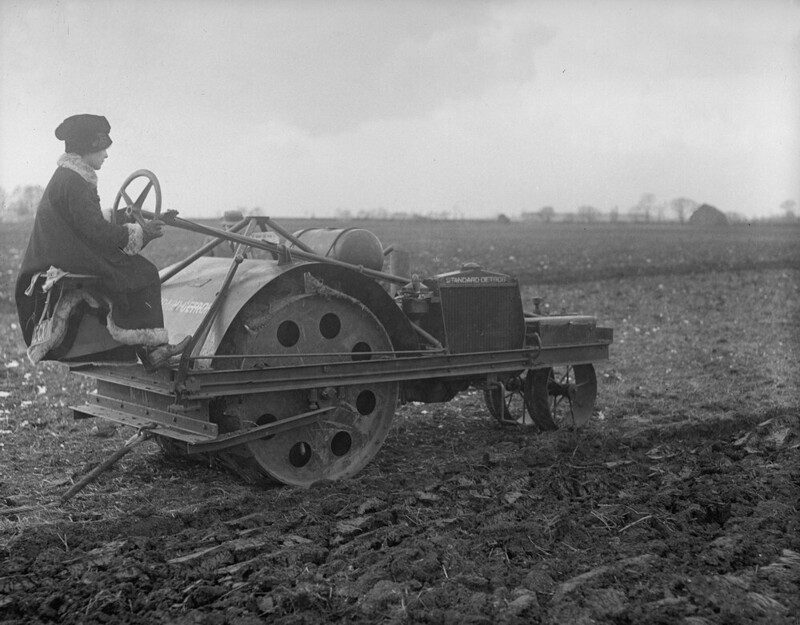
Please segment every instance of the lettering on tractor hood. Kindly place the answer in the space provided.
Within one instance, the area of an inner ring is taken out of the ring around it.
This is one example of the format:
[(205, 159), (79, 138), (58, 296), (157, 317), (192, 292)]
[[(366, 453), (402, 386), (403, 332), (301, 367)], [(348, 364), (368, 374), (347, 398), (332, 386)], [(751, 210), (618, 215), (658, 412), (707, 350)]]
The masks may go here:
[(211, 309), (211, 302), (194, 301), (165, 298), (162, 301), (162, 309), (165, 311), (192, 314), (204, 315)]

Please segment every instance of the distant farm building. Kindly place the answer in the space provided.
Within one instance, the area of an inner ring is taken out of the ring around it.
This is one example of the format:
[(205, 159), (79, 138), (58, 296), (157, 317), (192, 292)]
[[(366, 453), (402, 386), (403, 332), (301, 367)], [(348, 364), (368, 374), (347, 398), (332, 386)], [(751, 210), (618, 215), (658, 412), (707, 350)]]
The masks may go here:
[(688, 221), (689, 225), (708, 227), (727, 226), (729, 222), (725, 214), (718, 209), (708, 204), (701, 204), (690, 217)]

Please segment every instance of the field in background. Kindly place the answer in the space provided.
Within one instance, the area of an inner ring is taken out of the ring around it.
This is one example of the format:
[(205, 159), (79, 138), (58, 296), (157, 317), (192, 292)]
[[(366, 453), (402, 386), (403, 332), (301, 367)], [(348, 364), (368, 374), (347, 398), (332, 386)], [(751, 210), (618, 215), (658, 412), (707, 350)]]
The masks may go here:
[[(697, 273), (702, 271), (774, 267), (790, 265), (800, 266), (800, 226), (737, 226), (703, 229), (667, 224), (595, 224), (591, 225), (569, 224), (505, 223), (493, 221), (433, 221), (425, 222), (380, 220), (338, 222), (307, 220), (276, 220), (290, 232), (313, 227), (364, 228), (376, 234), (385, 246), (399, 245), (411, 252), (412, 270), (428, 275), (456, 269), (466, 262), (480, 262), (486, 269), (509, 273), (527, 284), (564, 282), (644, 275)], [(196, 235), (172, 231), (169, 246), (171, 250), (192, 250)], [(151, 252), (154, 263), (166, 262), (166, 246), (158, 244)], [(207, 225), (216, 225), (215, 221), (203, 221)]]
[[(705, 272), (771, 268), (789, 266), (800, 267), (800, 226), (736, 226), (701, 229), (671, 224), (569, 224), (503, 223), (492, 221), (356, 221), (340, 222), (286, 219), (277, 222), (290, 231), (314, 227), (365, 228), (375, 233), (384, 244), (401, 246), (410, 252), (413, 271), (425, 276), (456, 269), (466, 262), (479, 262), (488, 270), (510, 273), (524, 284), (554, 284), (622, 277), (654, 275), (681, 275)], [(0, 310), (9, 310), (11, 288), (32, 223), (0, 224), (0, 237), (5, 269), (0, 280)], [(187, 255), (198, 247), (203, 236), (167, 227), (165, 236), (148, 247), (144, 252), (157, 266), (162, 267)], [(218, 226), (217, 220), (202, 220), (205, 225)]]
[[(69, 408), (89, 391), (85, 381), (55, 362), (32, 367), (25, 356), (13, 307), (13, 283), (30, 225), (0, 225), (0, 606), (0, 610), (20, 621), (230, 623), (567, 623), (789, 624), (800, 610), (800, 542), (798, 450), (800, 446), (800, 228), (734, 226), (716, 231), (661, 225), (502, 224), (495, 222), (373, 222), (327, 224), (369, 228), (386, 244), (402, 245), (410, 251), (413, 270), (428, 276), (471, 262), (521, 277), (525, 307), (537, 296), (580, 313), (593, 314), (616, 332), (610, 360), (598, 365), (599, 394), (596, 414), (584, 430), (549, 433), (503, 428), (489, 418), (480, 391), (468, 391), (450, 403), (401, 406), (383, 450), (358, 477), (306, 491), (252, 487), (217, 467), (166, 460), (154, 445), (139, 448), (67, 504), (57, 505), (58, 496), (133, 433), (96, 420), (73, 421)], [(193, 251), (202, 237), (172, 230), (145, 251), (160, 267)], [(280, 220), (290, 231), (315, 225), (307, 220)], [(27, 506), (27, 512), (6, 515), (6, 510)]]

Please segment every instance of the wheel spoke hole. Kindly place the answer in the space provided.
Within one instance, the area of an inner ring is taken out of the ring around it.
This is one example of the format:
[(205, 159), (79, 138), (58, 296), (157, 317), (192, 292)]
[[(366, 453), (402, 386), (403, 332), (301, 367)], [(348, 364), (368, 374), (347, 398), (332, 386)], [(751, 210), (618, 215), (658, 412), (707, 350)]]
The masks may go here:
[[(255, 420), (255, 425), (260, 426), (264, 425), (278, 421), (278, 419), (275, 415), (267, 413), (260, 416)], [(274, 437), (274, 434), (270, 434), (265, 436), (260, 440), (266, 441)]]
[(340, 457), (343, 456), (349, 452), (352, 446), (352, 439), (349, 433), (342, 431), (335, 434), (331, 441), (330, 447), (333, 454)]
[(267, 413), (260, 416), (256, 419), (256, 426), (260, 426), (275, 422), (278, 420), (276, 416), (272, 414)]
[(277, 339), (281, 345), (288, 348), (294, 346), (298, 341), (300, 337), (300, 330), (298, 325), (293, 321), (289, 320), (285, 320), (278, 326), (277, 333)]
[(303, 467), (310, 461), (312, 453), (310, 445), (307, 443), (302, 441), (294, 444), (289, 451), (289, 461), (291, 465), (297, 468)]
[(362, 341), (355, 344), (352, 349), (352, 361), (361, 361), (370, 360), (372, 355), (372, 349), (368, 343)]
[(361, 415), (367, 415), (371, 413), (376, 409), (377, 401), (375, 394), (369, 390), (365, 390), (360, 392), (356, 400), (356, 408)]
[(338, 336), (341, 330), (341, 321), (338, 315), (331, 313), (326, 313), (321, 319), (319, 325), (319, 329), (322, 336), (327, 339), (332, 339)]

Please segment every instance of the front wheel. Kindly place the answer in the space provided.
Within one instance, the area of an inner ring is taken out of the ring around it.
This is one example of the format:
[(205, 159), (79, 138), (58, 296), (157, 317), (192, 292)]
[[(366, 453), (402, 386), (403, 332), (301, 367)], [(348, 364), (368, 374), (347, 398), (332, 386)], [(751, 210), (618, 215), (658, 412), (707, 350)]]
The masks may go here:
[(553, 368), (533, 370), (527, 378), (531, 391), (526, 390), (525, 396), (530, 400), (528, 408), (534, 422), (541, 430), (554, 430), (564, 427), (575, 429), (586, 425), (593, 412), (597, 394), (596, 374), (592, 364), (580, 364)]
[(500, 382), (484, 390), (484, 402), (491, 416), (503, 426), (533, 425), (526, 407), (529, 398), (525, 395), (528, 391), (527, 372), (522, 373), (510, 378), (501, 383)]
[(552, 431), (564, 427), (574, 429), (585, 425), (593, 413), (597, 391), (596, 377), (593, 364), (581, 364), (555, 368), (528, 370), (484, 390), (484, 400), (489, 412), (501, 425), (524, 426), (535, 426), (544, 431)]

